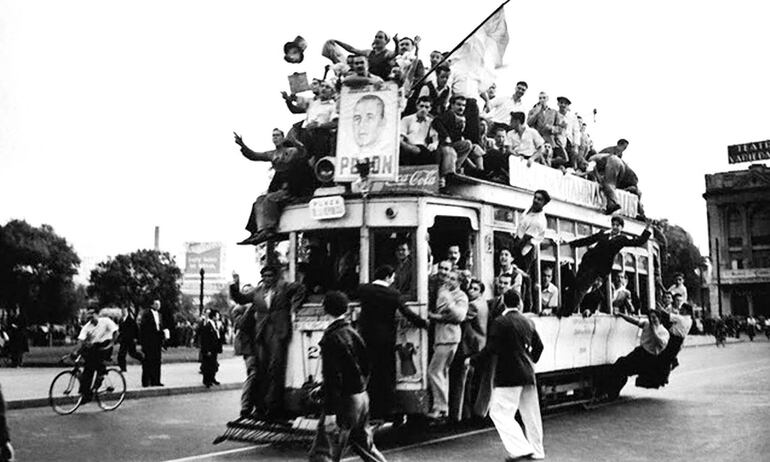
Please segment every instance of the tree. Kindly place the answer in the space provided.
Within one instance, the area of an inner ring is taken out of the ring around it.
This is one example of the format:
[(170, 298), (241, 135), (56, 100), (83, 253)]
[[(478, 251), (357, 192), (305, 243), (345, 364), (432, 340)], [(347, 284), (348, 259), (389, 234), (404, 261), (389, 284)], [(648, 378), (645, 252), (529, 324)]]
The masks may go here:
[(231, 306), (229, 294), (229, 288), (225, 288), (218, 293), (213, 294), (209, 301), (206, 303), (205, 308), (213, 310), (217, 310), (223, 318), (229, 317), (230, 313)]
[(706, 271), (706, 264), (698, 248), (693, 242), (691, 235), (681, 227), (670, 223), (666, 218), (655, 223), (665, 240), (662, 244), (661, 252), (662, 262), (661, 269), (663, 282), (666, 288), (672, 285), (675, 273), (680, 272), (684, 275), (685, 285), (692, 301), (700, 301), (695, 294), (700, 294), (701, 281), (699, 271)]
[(76, 291), (72, 278), (77, 272), (80, 260), (76, 253), (66, 240), (55, 233), (51, 226), (44, 224), (39, 227), (34, 227), (22, 220), (11, 220), (4, 226), (0, 226), (0, 303), (0, 307), (11, 308), (18, 306), (27, 321), (33, 323), (62, 322), (71, 318), (83, 302)]
[(88, 290), (89, 295), (96, 297), (98, 307), (110, 306), (127, 307), (132, 306), (138, 309), (149, 306), (155, 298), (161, 301), (161, 312), (166, 322), (171, 322), (173, 315), (180, 307), (180, 296), (179, 281), (182, 274), (174, 259), (169, 253), (152, 250), (138, 250), (129, 254), (122, 254), (99, 263), (91, 272)]

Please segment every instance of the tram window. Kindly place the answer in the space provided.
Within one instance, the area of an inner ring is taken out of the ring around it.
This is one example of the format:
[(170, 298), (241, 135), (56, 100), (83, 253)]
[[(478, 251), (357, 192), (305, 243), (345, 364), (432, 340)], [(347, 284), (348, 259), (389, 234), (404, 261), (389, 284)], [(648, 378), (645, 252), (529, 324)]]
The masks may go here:
[(547, 216), (547, 229), (556, 230), (557, 230), (557, 218), (552, 216)]
[(582, 237), (587, 236), (592, 234), (591, 226), (585, 223), (577, 223), (577, 235)]
[(639, 256), (638, 259), (638, 265), (639, 273), (642, 274), (647, 274), (647, 270), (649, 262), (649, 260), (647, 256)]
[(556, 274), (555, 265), (550, 263), (543, 263), (541, 266), (541, 292), (542, 309), (541, 314), (546, 315), (555, 314), (561, 302), (560, 291), (556, 283)]
[(623, 257), (621, 253), (618, 253), (615, 257), (613, 263), (613, 267), (612, 269), (616, 271), (621, 271), (623, 268)]
[(540, 246), (540, 255), (541, 259), (549, 261), (556, 261), (556, 244), (552, 240), (548, 239), (544, 239)]
[(340, 290), (353, 299), (357, 298), (356, 290), (359, 283), (359, 229), (338, 229), (336, 230), (323, 230), (298, 233), (297, 266), (297, 281), (305, 284), (311, 301), (320, 301), (327, 290)]
[(640, 274), (639, 279), (639, 309), (642, 314), (646, 314), (649, 310), (649, 304), (648, 281), (648, 276)]
[(392, 266), (396, 271), (396, 280), (393, 286), (409, 301), (416, 300), (416, 267), (415, 260), (417, 256), (415, 252), (416, 243), (413, 229), (389, 229), (387, 230), (373, 230), (372, 235), (371, 257), (372, 267), (369, 274), (374, 274), (375, 269), (386, 264)]
[(565, 219), (558, 219), (558, 232), (567, 234), (575, 235), (575, 222)]
[[(429, 229), (429, 241), (434, 264), (442, 260), (447, 259), (455, 260), (455, 263), (459, 269), (466, 269), (471, 270), (474, 264), (472, 252), (473, 238), (469, 220), (464, 218), (441, 216), (437, 216), (434, 222), (434, 226)], [(456, 252), (455, 246), (459, 247), (459, 256)]]

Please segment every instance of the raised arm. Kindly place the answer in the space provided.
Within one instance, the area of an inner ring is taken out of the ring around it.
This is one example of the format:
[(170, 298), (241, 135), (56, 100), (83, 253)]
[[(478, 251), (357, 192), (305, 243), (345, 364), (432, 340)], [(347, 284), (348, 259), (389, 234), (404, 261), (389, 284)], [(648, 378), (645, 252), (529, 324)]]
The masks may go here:
[(254, 161), (272, 161), (272, 160), (276, 153), (276, 150), (274, 150), (263, 152), (256, 152), (252, 150), (243, 142), (242, 137), (238, 134), (234, 132), (235, 143), (241, 147), (241, 153), (248, 159)]
[(640, 236), (633, 238), (627, 238), (627, 242), (623, 245), (626, 247), (637, 246), (641, 246), (645, 244), (648, 240), (651, 235), (651, 230), (648, 225)]
[(569, 244), (572, 248), (579, 247), (583, 247), (591, 245), (597, 242), (604, 232), (602, 231), (594, 234), (593, 235), (571, 241)]
[(233, 274), (233, 281), (229, 287), (230, 293), (231, 298), (238, 304), (247, 304), (253, 302), (253, 290), (245, 293), (240, 291), (239, 277), (237, 274)]

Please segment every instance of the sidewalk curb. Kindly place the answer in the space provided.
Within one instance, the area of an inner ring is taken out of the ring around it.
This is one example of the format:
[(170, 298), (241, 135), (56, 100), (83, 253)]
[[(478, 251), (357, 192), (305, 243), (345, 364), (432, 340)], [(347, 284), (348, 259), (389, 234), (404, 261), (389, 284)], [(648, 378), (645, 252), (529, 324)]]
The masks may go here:
[[(137, 399), (155, 397), (180, 395), (184, 394), (205, 393), (240, 389), (243, 383), (239, 382), (237, 383), (227, 383), (209, 388), (202, 385), (198, 385), (177, 387), (156, 387), (144, 389), (127, 390), (126, 394), (126, 399)], [(9, 410), (14, 410), (44, 407), (49, 406), (49, 399), (47, 398), (37, 398), (16, 400), (6, 402), (6, 408)]]
[[(693, 344), (685, 345), (684, 344), (682, 348), (694, 348), (711, 346), (715, 346), (715, 339), (712, 338), (712, 341), (704, 343)], [(730, 344), (739, 343), (743, 343), (747, 341), (742, 338), (738, 339), (733, 338), (731, 339), (726, 339), (726, 343)]]

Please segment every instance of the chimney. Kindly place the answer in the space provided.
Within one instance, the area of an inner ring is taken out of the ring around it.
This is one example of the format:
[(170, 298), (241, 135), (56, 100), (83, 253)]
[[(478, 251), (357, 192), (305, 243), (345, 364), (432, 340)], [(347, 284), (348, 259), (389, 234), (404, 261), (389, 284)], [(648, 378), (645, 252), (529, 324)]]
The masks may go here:
[(155, 251), (159, 251), (160, 250), (159, 245), (159, 226), (155, 226), (154, 233), (154, 249)]

